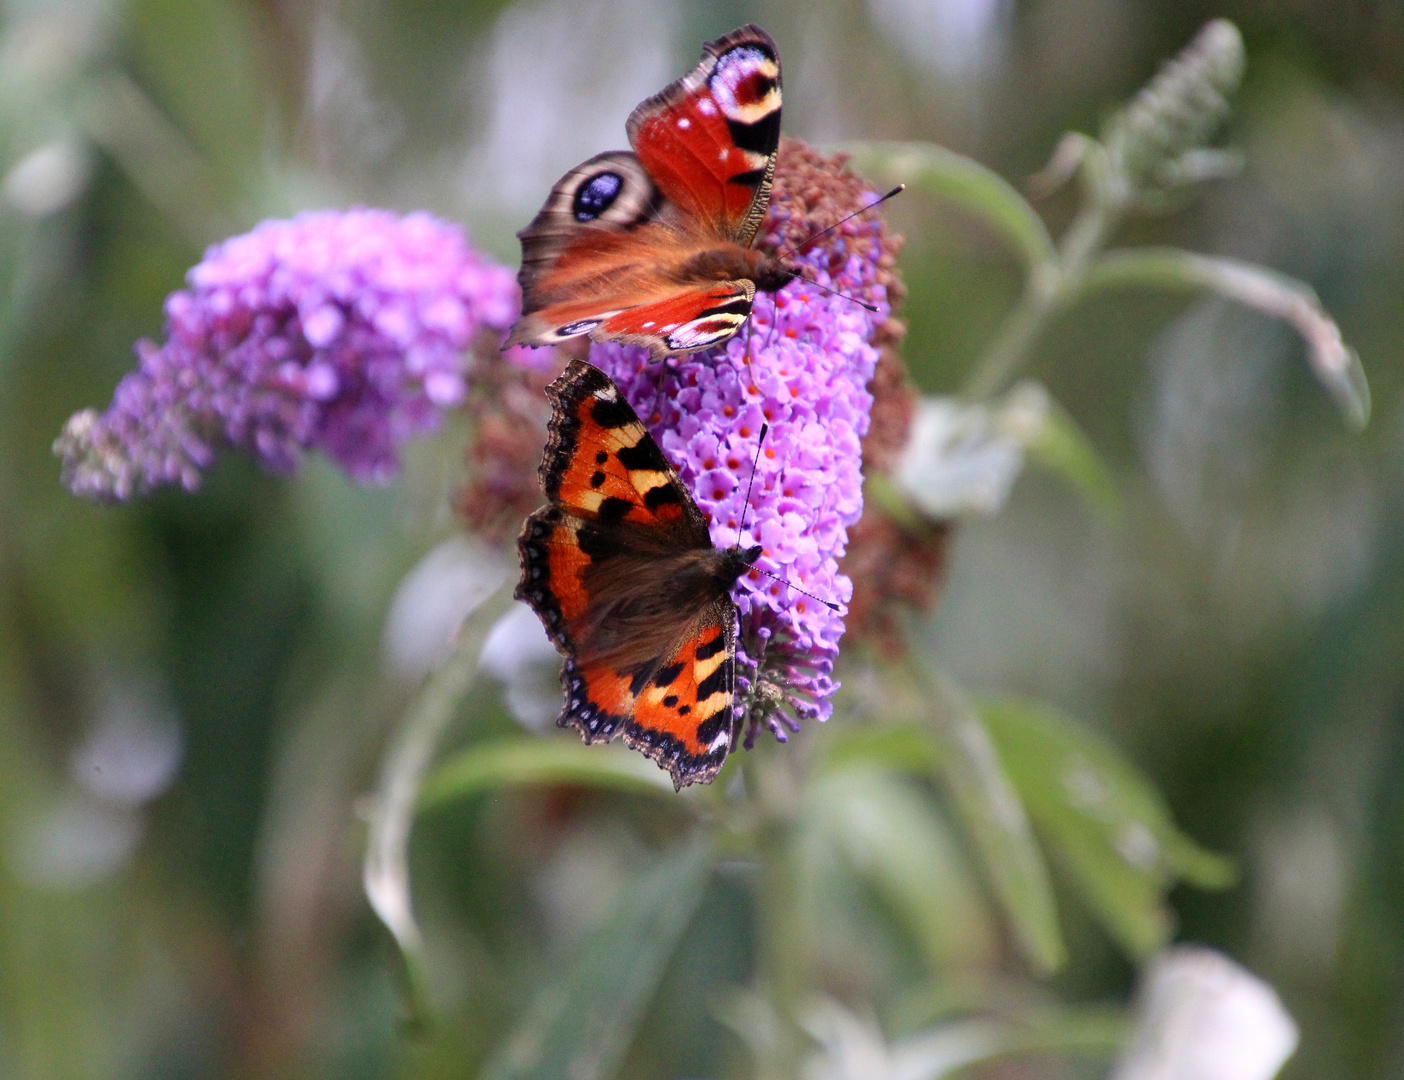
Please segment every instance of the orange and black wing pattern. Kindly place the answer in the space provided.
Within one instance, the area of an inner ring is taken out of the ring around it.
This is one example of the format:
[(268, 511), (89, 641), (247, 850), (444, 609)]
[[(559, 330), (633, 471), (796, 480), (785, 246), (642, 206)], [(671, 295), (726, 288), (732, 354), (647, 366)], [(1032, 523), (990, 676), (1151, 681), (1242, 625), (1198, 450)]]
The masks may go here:
[(562, 679), (566, 697), (559, 724), (576, 727), (588, 743), (619, 737), (670, 770), (676, 786), (712, 780), (732, 747), (737, 612), (730, 595), (739, 556), (712, 546), (705, 519), (656, 444), (611, 380), (591, 365), (575, 360), (547, 390), (554, 409), (540, 476), (549, 503), (528, 517), (518, 542), (522, 573), (516, 594), (536, 611), (564, 660)]
[(566, 705), (560, 723), (578, 728), (587, 743), (607, 741), (622, 732), (625, 743), (671, 771), (676, 787), (712, 781), (732, 749), (734, 734), (736, 607), (728, 598), (722, 598), (690, 630), (678, 648), (621, 672), (608, 663), (583, 664), (568, 655), (561, 676), (566, 692)]

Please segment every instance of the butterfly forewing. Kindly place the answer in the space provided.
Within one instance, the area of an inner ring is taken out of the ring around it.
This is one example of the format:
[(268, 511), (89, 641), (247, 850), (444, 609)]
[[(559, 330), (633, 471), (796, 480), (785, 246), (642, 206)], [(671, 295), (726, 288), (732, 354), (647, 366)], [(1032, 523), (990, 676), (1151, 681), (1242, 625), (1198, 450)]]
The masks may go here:
[(626, 124), (630, 140), (642, 164), (669, 202), (716, 234), (749, 245), (764, 214), (779, 143), (781, 110), (781, 79), (778, 52), (768, 33), (750, 24), (704, 46), (706, 55), (695, 69), (637, 107)]

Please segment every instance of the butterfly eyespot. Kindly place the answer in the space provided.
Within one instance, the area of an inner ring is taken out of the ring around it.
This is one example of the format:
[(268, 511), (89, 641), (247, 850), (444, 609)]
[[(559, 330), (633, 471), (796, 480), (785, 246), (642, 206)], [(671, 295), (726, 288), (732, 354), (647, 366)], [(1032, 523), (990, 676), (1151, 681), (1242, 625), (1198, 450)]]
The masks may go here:
[(608, 210), (618, 197), (623, 188), (623, 178), (616, 172), (600, 172), (578, 188), (573, 198), (573, 212), (576, 219), (582, 223), (592, 221)]

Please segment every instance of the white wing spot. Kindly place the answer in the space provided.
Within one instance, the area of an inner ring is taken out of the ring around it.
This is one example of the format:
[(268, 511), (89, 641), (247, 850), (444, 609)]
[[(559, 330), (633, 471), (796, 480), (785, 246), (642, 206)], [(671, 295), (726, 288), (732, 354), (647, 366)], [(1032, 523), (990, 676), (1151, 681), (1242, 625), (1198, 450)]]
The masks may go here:
[(691, 125), (690, 119), (686, 117), (680, 117), (677, 121), (676, 126), (680, 129), (687, 130)]
[(730, 148), (723, 148), (720, 152), (719, 156), (719, 160), (724, 161), (727, 159), (730, 153)]
[(641, 324), (643, 328), (649, 328), (655, 326), (655, 321), (651, 320), (647, 320)]
[(730, 733), (724, 731), (715, 738), (708, 746), (708, 752), (713, 752), (728, 745), (730, 741)]
[(698, 111), (705, 116), (712, 116), (717, 114), (717, 107), (710, 98), (704, 97), (699, 100), (697, 104)]

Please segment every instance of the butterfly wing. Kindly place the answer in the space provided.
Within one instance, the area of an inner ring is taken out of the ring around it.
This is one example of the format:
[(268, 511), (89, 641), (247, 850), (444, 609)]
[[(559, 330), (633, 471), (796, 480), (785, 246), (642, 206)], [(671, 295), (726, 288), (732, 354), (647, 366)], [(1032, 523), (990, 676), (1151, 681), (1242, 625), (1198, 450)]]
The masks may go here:
[(705, 45), (703, 59), (692, 71), (634, 109), (627, 123), (628, 136), (644, 169), (667, 201), (685, 216), (715, 236), (728, 238), (749, 247), (768, 205), (779, 141), (781, 112), (781, 75), (778, 51), (768, 33), (750, 24)]
[(559, 724), (578, 728), (587, 742), (607, 741), (618, 735), (671, 771), (677, 786), (712, 779), (730, 749), (737, 609), (728, 595), (698, 595), (678, 583), (677, 571), (716, 557), (703, 517), (661, 452), (607, 375), (577, 360), (548, 390), (555, 409), (540, 475), (549, 503), (528, 517), (518, 544), (523, 572), (516, 595), (534, 608), (565, 660), (562, 676), (567, 698)]
[(522, 312), (506, 344), (548, 346), (579, 336), (645, 345), (656, 359), (710, 347), (733, 335), (748, 315), (755, 287), (728, 269), (720, 277), (694, 268), (718, 247), (749, 247), (768, 204), (779, 138), (780, 70), (775, 44), (764, 31), (750, 25), (706, 45), (703, 61), (690, 73), (635, 109), (628, 122), (629, 137), (638, 154), (617, 151), (595, 156), (560, 179), (535, 219), (520, 233)]
[(650, 347), (654, 359), (709, 348), (730, 338), (749, 317), (756, 289), (753, 282), (744, 280), (719, 282), (632, 307), (609, 316), (601, 324), (600, 331), (607, 339)]
[(622, 732), (625, 743), (670, 771), (676, 787), (711, 782), (726, 760), (734, 742), (736, 607), (725, 597), (712, 605), (676, 646), (628, 671), (618, 671), (605, 662), (583, 663), (568, 657), (561, 674), (567, 697), (560, 724), (576, 727), (588, 743), (607, 741)]

